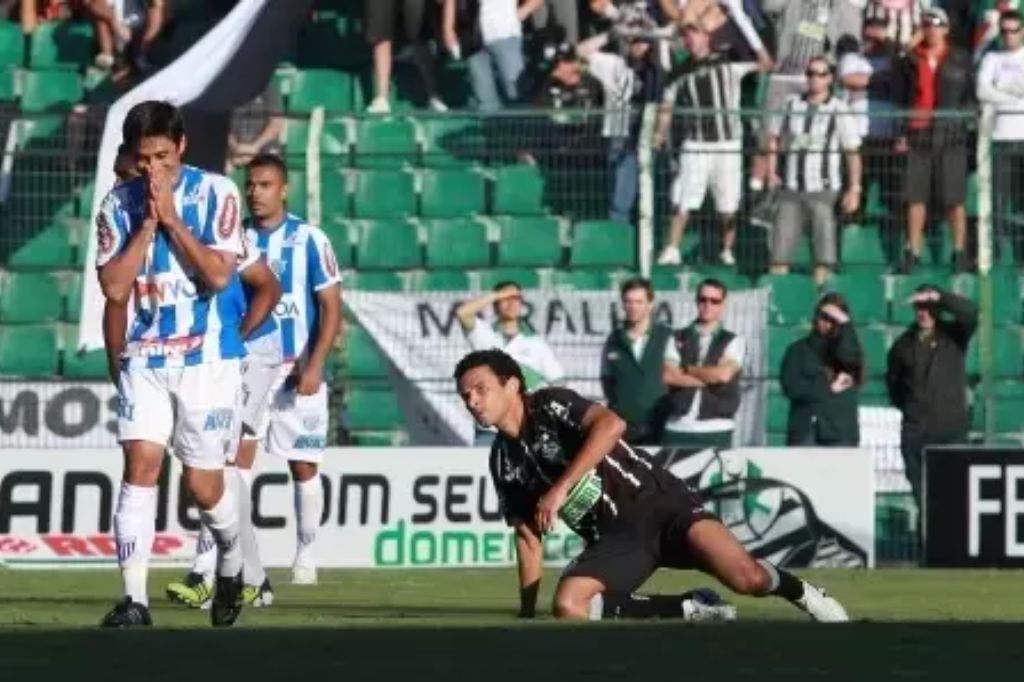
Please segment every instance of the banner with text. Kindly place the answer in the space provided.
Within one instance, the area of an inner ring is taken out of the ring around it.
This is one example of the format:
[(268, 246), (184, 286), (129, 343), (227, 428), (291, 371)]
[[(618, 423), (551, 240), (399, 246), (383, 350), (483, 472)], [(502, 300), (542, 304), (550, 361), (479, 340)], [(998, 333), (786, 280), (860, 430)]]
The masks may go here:
[(6, 457), (11, 453), (4, 451), (9, 448), (83, 448), (116, 447), (117, 397), (113, 385), (108, 382), (63, 382), (0, 382), (0, 455)]
[[(392, 377), (413, 443), (428, 445), (469, 444), (473, 438), (473, 424), (455, 391), (452, 374), (457, 363), (470, 349), (454, 312), (458, 305), (473, 294), (445, 292), (393, 293), (350, 291), (345, 294), (345, 303), (385, 353), (392, 366)], [(616, 292), (561, 290), (524, 290), (525, 322), (548, 342), (565, 369), (569, 387), (592, 399), (603, 399), (600, 384), (601, 350), (608, 335), (620, 322), (620, 302)], [(745, 338), (747, 351), (743, 374), (741, 409), (737, 417), (736, 443), (761, 443), (763, 435), (763, 404), (760, 377), (764, 377), (763, 360), (768, 290), (749, 290), (730, 293), (723, 321), (724, 326)], [(656, 298), (654, 318), (677, 329), (695, 320), (696, 309), (692, 294), (682, 292)]]
[[(514, 563), (514, 539), (499, 514), (497, 497), (489, 478), (486, 449), (475, 448), (329, 449), (321, 470), (325, 493), (325, 507), (317, 548), (321, 565), (328, 567), (389, 567), (502, 566)], [(798, 450), (738, 449), (723, 453), (663, 451), (654, 455), (672, 471), (700, 489), (709, 509), (719, 515), (756, 556), (769, 558), (785, 566), (873, 566), (874, 484), (870, 455), (864, 450)], [(11, 450), (0, 461), (0, 563), (13, 567), (67, 566), (117, 563), (111, 525), (122, 468), (121, 454), (115, 449), (81, 450)], [(261, 456), (252, 490), (253, 518), (263, 560), (269, 566), (289, 566), (296, 549), (292, 487), (283, 461)], [(179, 463), (170, 457), (160, 479), (153, 560), (156, 565), (181, 565), (192, 560), (198, 522), (181, 488)], [(544, 556), (550, 565), (564, 565), (584, 548), (581, 539), (561, 525), (544, 539)]]

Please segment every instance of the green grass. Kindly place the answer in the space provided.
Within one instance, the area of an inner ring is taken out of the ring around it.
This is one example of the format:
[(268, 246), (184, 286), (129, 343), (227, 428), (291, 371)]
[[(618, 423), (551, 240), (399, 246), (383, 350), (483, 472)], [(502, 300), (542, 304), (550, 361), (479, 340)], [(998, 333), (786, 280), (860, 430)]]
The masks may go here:
[[(207, 613), (170, 605), (162, 598), (162, 586), (180, 573), (156, 570), (150, 580), (156, 629), (132, 632), (101, 631), (94, 625), (113, 602), (120, 585), (115, 569), (69, 571), (0, 571), (0, 680), (50, 679), (71, 682), (88, 679), (187, 680), (207, 672), (240, 680), (269, 679), (298, 682), (335, 674), (339, 680), (422, 678), (462, 680), (603, 679), (743, 680), (1020, 679), (1024, 656), (1020, 643), (1024, 618), (1024, 573), (1012, 571), (817, 571), (804, 574), (840, 598), (858, 623), (836, 626), (809, 624), (801, 613), (780, 600), (735, 598), (741, 622), (692, 626), (666, 622), (569, 625), (542, 618), (533, 623), (515, 620), (515, 576), (512, 570), (324, 571), (316, 588), (294, 588), (286, 584), (286, 574), (275, 572), (278, 600), (272, 608), (247, 610), (233, 630), (210, 632)], [(695, 573), (661, 572), (648, 588), (652, 591), (675, 592), (712, 582)], [(552, 573), (540, 598), (547, 605), (556, 574)]]

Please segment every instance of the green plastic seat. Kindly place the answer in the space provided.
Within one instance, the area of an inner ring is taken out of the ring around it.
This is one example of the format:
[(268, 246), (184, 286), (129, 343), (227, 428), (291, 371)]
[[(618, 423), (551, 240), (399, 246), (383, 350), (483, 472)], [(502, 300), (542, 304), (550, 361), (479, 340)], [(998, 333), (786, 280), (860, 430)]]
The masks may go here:
[(81, 316), (81, 311), (83, 288), (83, 277), (81, 273), (76, 272), (68, 282), (64, 320), (68, 322), (77, 324)]
[(46, 71), (29, 71), (24, 74), (21, 108), (28, 113), (36, 113), (59, 110), (65, 110), (82, 100), (84, 93), (81, 78), (77, 73), (71, 71), (53, 70)]
[(78, 327), (68, 327), (65, 333), (62, 355), (62, 376), (68, 379), (83, 380), (105, 380), (109, 377), (106, 351), (101, 348), (82, 353), (77, 350), (78, 334)]
[(308, 192), (307, 173), (303, 170), (290, 169), (288, 175), (288, 182), (287, 209), (289, 212), (304, 218), (308, 216)]
[(59, 283), (56, 277), (43, 273), (10, 273), (5, 279), (0, 297), (0, 323), (9, 324), (32, 324), (57, 321), (63, 316), (64, 302)]
[(355, 164), (358, 168), (377, 169), (393, 169), (418, 162), (418, 146), (415, 127), (410, 120), (403, 118), (374, 118), (360, 119), (357, 131), (354, 153)]
[(353, 213), (355, 217), (380, 219), (409, 217), (416, 213), (416, 198), (413, 174), (401, 171), (375, 170), (363, 170), (354, 175)]
[(347, 290), (374, 292), (400, 292), (404, 290), (404, 284), (401, 276), (394, 272), (354, 272), (345, 274), (343, 287)]
[(426, 118), (419, 120), (423, 138), (422, 163), (427, 168), (441, 168), (464, 167), (472, 164), (474, 160), (482, 158), (486, 148), (486, 142), (478, 118), (465, 118), (450, 114), (445, 116)]
[[(348, 165), (349, 161), (350, 142), (348, 138), (348, 128), (343, 120), (335, 118), (327, 118), (324, 122), (319, 141), (319, 150), (322, 165), (341, 166)], [(290, 163), (304, 165), (310, 129), (307, 121), (291, 119), (286, 122), (285, 147), (285, 152)]]
[(817, 286), (810, 276), (797, 274), (769, 275), (761, 280), (771, 288), (769, 311), (769, 323), (776, 325), (792, 325), (810, 322), (818, 296)]
[(613, 279), (610, 272), (599, 270), (584, 270), (572, 271), (558, 270), (553, 273), (553, 284), (555, 288), (559, 288), (579, 290), (611, 290)]
[(1019, 435), (1024, 429), (1024, 423), (1021, 419), (1021, 415), (1024, 411), (1024, 386), (1018, 380), (992, 383), (992, 399), (987, 403), (988, 409), (991, 413), (993, 431), (997, 433), (1014, 433)]
[(677, 292), (682, 289), (682, 285), (678, 271), (673, 269), (659, 268), (654, 268), (651, 273), (650, 280), (655, 291), (664, 292)]
[(536, 289), (540, 287), (540, 276), (537, 270), (522, 268), (500, 268), (480, 272), (480, 287), (485, 290), (491, 290), (498, 284), (502, 282), (514, 282), (524, 289)]
[(867, 327), (858, 330), (858, 334), (864, 356), (866, 376), (872, 378), (883, 378), (886, 372), (888, 349), (889, 351), (888, 335), (884, 327)]
[(840, 293), (846, 298), (854, 323), (859, 325), (871, 323), (885, 323), (888, 318), (888, 304), (886, 296), (885, 280), (876, 274), (869, 272), (850, 271), (839, 275), (832, 275), (825, 286), (825, 290)]
[(487, 267), (490, 263), (490, 245), (485, 224), (469, 219), (453, 219), (447, 220), (435, 219), (423, 221), (427, 231), (426, 258), (425, 266), (429, 269), (458, 269)]
[[(1019, 277), (1016, 271), (1006, 268), (992, 269), (990, 274), (991, 292), (991, 312), (992, 318), (998, 325), (1018, 324), (1021, 319), (1021, 292), (1019, 282)], [(980, 304), (980, 281), (977, 275), (958, 274), (952, 278), (952, 289), (957, 293), (971, 299)]]
[(794, 342), (802, 338), (808, 334), (809, 328), (803, 324), (799, 326), (768, 326), (768, 332), (765, 375), (769, 377), (778, 377), (780, 373), (783, 359), (787, 348)]
[(382, 380), (388, 377), (388, 361), (368, 332), (357, 326), (350, 326), (345, 330), (342, 372), (346, 378), (355, 379), (373, 379)]
[(22, 65), (24, 57), (25, 40), (20, 25), (11, 21), (0, 21), (0, 67), (17, 67)]
[(751, 289), (753, 285), (749, 277), (739, 272), (734, 268), (709, 266), (704, 265), (695, 271), (689, 273), (686, 279), (686, 288), (696, 294), (701, 281), (707, 278), (712, 278), (716, 279), (726, 286), (729, 293)]
[(359, 269), (383, 269), (388, 270), (417, 268), (421, 266), (420, 245), (416, 226), (404, 220), (388, 220), (372, 221), (368, 220), (359, 222), (359, 238), (356, 248), (356, 262)]
[(919, 285), (928, 284), (935, 285), (945, 290), (950, 289), (950, 283), (947, 275), (920, 273), (896, 276), (892, 278), (893, 288), (891, 312), (892, 323), (900, 325), (907, 325), (914, 321), (915, 316), (913, 306), (907, 302)]
[(298, 71), (291, 77), (291, 94), (288, 100), (288, 111), (294, 113), (309, 113), (316, 107), (321, 106), (331, 113), (349, 112), (354, 109), (355, 97), (353, 77), (345, 72), (326, 69), (307, 69)]
[(636, 264), (636, 230), (630, 225), (613, 221), (582, 221), (574, 226), (570, 258), (570, 266), (575, 267), (613, 267), (634, 268)]
[(89, 23), (66, 21), (49, 21), (38, 24), (32, 34), (29, 58), (29, 64), (32, 69), (58, 69), (79, 70), (93, 60), (94, 40), (92, 27)]
[[(95, 189), (95, 181), (90, 181), (83, 185), (75, 192), (76, 200), (76, 205), (75, 216), (88, 220), (91, 219), (91, 214)], [(239, 191), (244, 193), (244, 186), (240, 186)]]
[[(992, 345), (991, 370), (993, 376), (1000, 379), (1019, 378), (1024, 370), (1024, 351), (1021, 340), (1021, 328), (1017, 326), (1011, 327), (995, 327), (992, 331)], [(980, 337), (977, 332), (972, 338), (968, 351), (966, 368), (969, 375), (977, 375), (981, 373)]]
[(59, 360), (57, 335), (53, 327), (52, 326), (0, 327), (0, 376), (28, 378), (50, 378), (57, 374)]
[(348, 391), (346, 395), (346, 402), (348, 422), (351, 429), (384, 430), (403, 427), (404, 419), (399, 408), (397, 397), (394, 391), (386, 387), (375, 387), (353, 386)]
[(426, 218), (461, 218), (485, 212), (485, 185), (483, 176), (476, 172), (466, 169), (444, 169), (442, 170), (426, 170), (421, 175), (421, 215)]
[(338, 264), (342, 269), (354, 266), (354, 260), (352, 239), (356, 231), (351, 222), (336, 218), (330, 218), (325, 220), (321, 227), (330, 242), (335, 254)]
[(7, 263), (7, 267), (13, 270), (49, 270), (71, 268), (73, 263), (73, 251), (70, 235), (70, 228), (59, 220), (32, 236), (29, 240), (20, 245), (10, 256)]
[(540, 215), (545, 212), (543, 207), (544, 181), (539, 168), (531, 163), (498, 168), (495, 179), (492, 212), (497, 215)]
[(562, 260), (562, 248), (558, 221), (552, 218), (530, 217), (515, 217), (507, 216), (499, 219), (501, 230), (501, 237), (498, 244), (498, 263), (502, 266), (514, 267), (519, 266), (554, 267), (560, 265)]
[(321, 167), (320, 196), (321, 222), (336, 218), (343, 218), (350, 215), (350, 196), (348, 188), (349, 176), (343, 170), (333, 167)]
[(14, 102), (18, 97), (16, 85), (15, 71), (12, 67), (0, 66), (0, 101), (5, 102)]
[(844, 269), (868, 266), (876, 268), (882, 268), (887, 265), (887, 259), (880, 231), (874, 228), (851, 225), (842, 229), (840, 246), (841, 262)]
[(417, 274), (413, 283), (413, 290), (418, 291), (428, 292), (437, 291), (470, 291), (470, 280), (467, 272), (462, 270), (428, 270)]

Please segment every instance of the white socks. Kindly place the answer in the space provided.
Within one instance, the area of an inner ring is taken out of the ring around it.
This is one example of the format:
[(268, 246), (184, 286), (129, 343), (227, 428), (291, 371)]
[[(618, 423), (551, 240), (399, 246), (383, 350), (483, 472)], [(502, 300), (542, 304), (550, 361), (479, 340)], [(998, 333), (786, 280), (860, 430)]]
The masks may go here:
[(230, 480), (234, 476), (225, 476), (225, 484), (224, 492), (219, 501), (209, 510), (200, 509), (200, 519), (210, 530), (216, 542), (218, 553), (218, 575), (224, 577), (233, 577), (240, 573), (242, 566), (242, 555), (239, 537), (239, 511), (238, 500)]
[(136, 486), (122, 481), (114, 522), (114, 526), (119, 565), (121, 569), (125, 595), (129, 597), (135, 602), (148, 606), (147, 582), (148, 568), (155, 532), (155, 521), (157, 497), (157, 488)]
[(217, 561), (217, 549), (215, 540), (211, 532), (205, 523), (201, 523), (199, 534), (197, 538), (196, 555), (191, 572), (197, 573), (203, 576), (207, 582), (212, 582), (216, 571)]
[(243, 560), (243, 582), (248, 585), (261, 586), (266, 579), (266, 575), (260, 559), (259, 551), (252, 521), (251, 486), (254, 476), (252, 469), (234, 468), (235, 489), (239, 500), (240, 528), (240, 537)]
[(315, 568), (316, 562), (313, 547), (323, 511), (323, 490), (319, 473), (306, 481), (295, 481), (295, 503), (297, 534), (297, 546), (295, 566)]

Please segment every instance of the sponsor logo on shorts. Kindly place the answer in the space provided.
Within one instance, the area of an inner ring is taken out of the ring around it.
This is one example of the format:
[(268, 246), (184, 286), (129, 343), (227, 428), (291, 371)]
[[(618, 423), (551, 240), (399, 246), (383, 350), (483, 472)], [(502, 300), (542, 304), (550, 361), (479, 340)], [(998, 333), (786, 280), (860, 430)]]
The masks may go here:
[(239, 215), (237, 201), (233, 194), (229, 194), (226, 198), (224, 207), (217, 227), (218, 235), (221, 239), (229, 239), (237, 227)]
[(326, 447), (326, 438), (318, 436), (307, 436), (298, 437), (292, 446), (296, 449), (322, 449)]
[(203, 429), (205, 431), (216, 431), (225, 430), (231, 428), (234, 418), (234, 410), (225, 408), (210, 411), (206, 418)]
[(317, 430), (323, 422), (323, 417), (320, 415), (304, 415), (301, 420), (304, 428), (309, 431)]
[(128, 421), (133, 421), (134, 411), (134, 404), (123, 397), (119, 397), (117, 400), (117, 414), (119, 418)]

